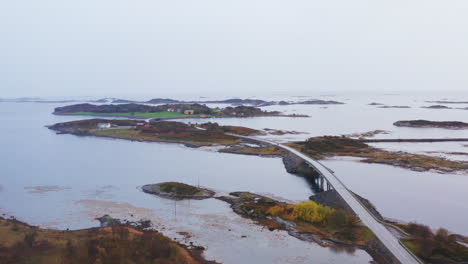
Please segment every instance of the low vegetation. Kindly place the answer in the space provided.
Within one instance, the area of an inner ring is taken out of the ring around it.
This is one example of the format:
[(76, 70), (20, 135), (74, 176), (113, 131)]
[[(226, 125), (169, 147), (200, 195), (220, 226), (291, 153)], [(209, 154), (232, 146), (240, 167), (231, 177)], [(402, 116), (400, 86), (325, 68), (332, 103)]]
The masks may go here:
[(210, 117), (207, 115), (199, 115), (201, 114), (188, 115), (180, 113), (174, 112), (150, 112), (146, 113), (138, 112), (116, 113), (106, 113), (86, 112), (76, 112), (71, 114), (74, 115), (95, 116), (117, 116), (128, 117), (149, 118), (184, 118), (191, 117), (189, 118), (204, 117)]
[(413, 237), (407, 240), (403, 240), (403, 243), (419, 257), (428, 263), (440, 264), (451, 263), (468, 263), (468, 247), (465, 246), (457, 242), (457, 235), (451, 234), (445, 229), (442, 228), (433, 233), (429, 227), (424, 225), (413, 223), (401, 226)]
[(361, 162), (386, 164), (410, 169), (419, 171), (434, 170), (442, 172), (455, 172), (453, 171), (466, 172), (468, 169), (468, 163), (463, 161), (454, 161), (427, 155), (407, 153), (408, 152), (393, 152), (371, 147), (359, 140), (352, 139), (347, 137), (324, 136), (311, 138), (303, 142), (290, 143), (291, 146), (308, 155), (316, 159), (322, 159), (334, 156), (346, 156), (362, 158)]
[(97, 119), (87, 119), (85, 120), (73, 121), (61, 123), (58, 123), (51, 126), (49, 126), (49, 128), (54, 130), (65, 129), (93, 129), (98, 127), (98, 124), (103, 123), (109, 123), (115, 126), (136, 126), (139, 122), (134, 120), (120, 119), (122, 120), (116, 119), (117, 120)]
[[(94, 119), (90, 120), (85, 120), (61, 123), (50, 126), (48, 128), (63, 133), (68, 133), (78, 135), (89, 135), (143, 141), (181, 143), (193, 146), (206, 146), (218, 144), (223, 145), (231, 145), (242, 141), (238, 138), (233, 136), (227, 135), (220, 131), (215, 131), (201, 130), (191, 125), (183, 123), (166, 121), (147, 123), (142, 123), (132, 120), (115, 120)], [(99, 129), (97, 125), (101, 123), (109, 124), (113, 127), (109, 129)]]
[(246, 106), (237, 106), (235, 107), (227, 107), (223, 109), (220, 110), (217, 114), (217, 116), (236, 117), (244, 117), (263, 116), (276, 116), (281, 114), (280, 112), (276, 111), (264, 111), (261, 109), (256, 107)]
[[(348, 214), (341, 210), (336, 210), (326, 206), (321, 205), (313, 201), (302, 202), (295, 204), (290, 204), (281, 202), (262, 196), (250, 193), (242, 192), (230, 193), (237, 198), (223, 197), (219, 198), (230, 203), (236, 213), (254, 220), (271, 229), (281, 229), (295, 232), (303, 238), (311, 234), (311, 240), (318, 242), (317, 237), (321, 240), (326, 240), (337, 241), (344, 243), (363, 246), (375, 236), (372, 233), (367, 227), (363, 226), (355, 216)], [(284, 221), (292, 224), (284, 224)]]
[(173, 193), (176, 195), (187, 195), (187, 196), (199, 194), (201, 191), (199, 188), (189, 185), (181, 183), (175, 182), (168, 182), (164, 183), (161, 183), (157, 185), (159, 186), (161, 191), (168, 193)]
[(118, 104), (96, 105), (85, 103), (87, 104), (78, 104), (55, 108), (54, 114), (67, 114), (88, 113), (92, 115), (99, 115), (97, 114), (106, 115), (116, 114), (129, 115), (134, 115), (137, 113), (142, 114), (157, 113), (172, 112), (175, 114), (182, 114), (186, 110), (193, 110), (195, 114), (213, 114), (213, 110), (205, 105), (199, 104), (167, 104), (154, 106), (142, 104)]
[(368, 145), (357, 140), (346, 137), (322, 136), (324, 137), (316, 137), (310, 138), (304, 142), (297, 143), (302, 147), (300, 151), (303, 151), (312, 157), (321, 158), (330, 154), (348, 154), (359, 152), (363, 150), (367, 150), (369, 147)]
[(410, 127), (431, 128), (440, 128), (459, 129), (467, 129), (468, 127), (468, 123), (466, 123), (458, 121), (438, 121), (418, 120), (409, 120), (405, 121), (398, 121), (393, 124), (393, 125), (403, 127)]
[(220, 132), (225, 133), (229, 133), (241, 135), (245, 136), (249, 136), (257, 134), (261, 134), (261, 131), (255, 129), (239, 126), (221, 126), (217, 123), (207, 122), (209, 123), (204, 123), (198, 126), (205, 129), (208, 131)]
[(343, 135), (346, 137), (362, 139), (371, 138), (377, 135), (382, 134), (390, 134), (390, 132), (389, 131), (381, 130), (372, 130), (374, 131), (370, 131), (359, 133), (354, 133), (346, 135)]
[(204, 199), (212, 197), (215, 193), (212, 191), (204, 188), (192, 186), (190, 185), (178, 182), (164, 182), (162, 183), (145, 185), (141, 188), (144, 192), (168, 198), (177, 199)]
[[(299, 231), (305, 232), (318, 228), (334, 239), (338, 239), (344, 242), (361, 244), (365, 243), (367, 239), (371, 238), (370, 231), (366, 228), (360, 225), (359, 221), (355, 216), (347, 214), (341, 210), (335, 210), (329, 207), (321, 205), (312, 201), (309, 201), (291, 205), (277, 205), (267, 210), (267, 215), (278, 216), (286, 220), (289, 220), (299, 224)], [(312, 229), (307, 225), (313, 225)]]
[(219, 152), (236, 154), (251, 155), (270, 157), (277, 157), (282, 156), (287, 152), (284, 150), (276, 146), (267, 145), (255, 147), (251, 146), (241, 145), (234, 145), (232, 146), (227, 148), (223, 148), (219, 150)]
[(275, 135), (282, 135), (291, 134), (295, 135), (300, 134), (307, 134), (303, 132), (294, 131), (282, 130), (275, 129), (265, 128), (262, 130), (264, 130), (266, 134)]
[[(156, 106), (152, 105), (129, 103), (130, 104), (117, 104), (97, 105), (86, 103), (84, 104), (77, 104), (55, 108), (54, 114), (63, 115), (80, 115), (103, 116), (120, 116), (131, 117), (154, 118), (181, 118), (208, 117), (212, 116), (223, 117), (242, 117), (265, 116), (278, 116), (282, 113), (275, 111), (264, 111), (260, 108), (249, 106), (244, 106), (228, 107), (220, 109), (218, 108), (211, 108), (203, 104), (193, 103), (181, 103), (157, 105)], [(185, 113), (190, 110), (189, 114)], [(296, 116), (300, 115), (292, 115)]]
[(154, 264), (170, 264), (175, 263), (190, 264), (209, 263), (201, 258), (199, 250), (188, 250), (155, 230), (145, 230), (120, 224), (104, 228), (95, 228), (73, 231), (48, 230), (30, 226), (15, 220), (8, 220), (0, 218), (0, 264), (80, 264), (84, 263), (95, 264), (101, 263), (124, 264), (137, 264), (141, 263)]

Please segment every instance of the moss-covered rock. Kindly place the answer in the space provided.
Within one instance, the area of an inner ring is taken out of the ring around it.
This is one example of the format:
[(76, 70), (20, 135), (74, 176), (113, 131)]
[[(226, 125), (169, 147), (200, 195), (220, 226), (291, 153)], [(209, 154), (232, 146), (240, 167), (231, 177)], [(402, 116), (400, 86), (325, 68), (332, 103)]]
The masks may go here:
[(210, 198), (214, 196), (215, 192), (204, 188), (192, 186), (187, 184), (176, 182), (163, 182), (163, 183), (143, 185), (142, 189), (144, 192), (160, 196), (165, 198), (176, 199), (180, 200), (181, 199), (205, 199)]

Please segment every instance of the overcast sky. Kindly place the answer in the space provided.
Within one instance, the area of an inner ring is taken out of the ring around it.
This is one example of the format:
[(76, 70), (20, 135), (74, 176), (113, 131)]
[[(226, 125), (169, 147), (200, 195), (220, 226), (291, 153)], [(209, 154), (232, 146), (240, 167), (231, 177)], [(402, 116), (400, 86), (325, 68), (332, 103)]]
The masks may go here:
[(302, 0), (162, 0), (15, 0), (0, 2), (0, 97), (35, 96), (91, 96), (144, 94), (163, 95), (192, 93), (268, 94), (279, 92), (378, 90), (399, 91), (408, 89), (429, 90), (468, 90), (468, 1), (414, 0), (370, 1), (360, 0), (324, 1)]

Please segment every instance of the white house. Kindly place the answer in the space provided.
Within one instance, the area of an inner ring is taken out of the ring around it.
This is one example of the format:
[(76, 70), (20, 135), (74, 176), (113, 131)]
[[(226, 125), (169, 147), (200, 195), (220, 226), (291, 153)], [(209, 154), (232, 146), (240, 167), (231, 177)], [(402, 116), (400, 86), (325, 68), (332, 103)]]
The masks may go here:
[(111, 128), (112, 125), (109, 123), (98, 123), (97, 126), (99, 129), (107, 129)]

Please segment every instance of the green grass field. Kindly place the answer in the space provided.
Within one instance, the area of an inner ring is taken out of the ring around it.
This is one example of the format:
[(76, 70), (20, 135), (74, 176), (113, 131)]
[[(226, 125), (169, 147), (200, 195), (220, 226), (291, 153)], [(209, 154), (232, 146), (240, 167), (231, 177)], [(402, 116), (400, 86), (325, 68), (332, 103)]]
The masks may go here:
[(76, 113), (71, 113), (72, 115), (103, 116), (117, 116), (132, 117), (153, 118), (174, 118), (179, 117), (194, 118), (200, 117), (200, 115), (187, 115), (179, 113), (173, 112), (162, 112), (146, 113), (136, 112), (132, 114), (133, 113), (106, 113), (86, 112), (74, 112)]

